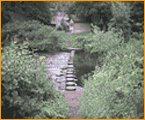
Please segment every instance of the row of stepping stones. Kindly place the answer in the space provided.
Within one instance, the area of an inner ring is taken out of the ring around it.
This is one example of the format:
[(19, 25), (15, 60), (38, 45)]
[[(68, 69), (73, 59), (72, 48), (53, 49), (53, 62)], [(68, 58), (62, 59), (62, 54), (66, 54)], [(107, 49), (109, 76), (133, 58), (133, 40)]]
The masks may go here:
[(69, 58), (68, 63), (66, 74), (66, 85), (65, 90), (68, 91), (76, 91), (76, 88), (77, 84), (75, 83), (77, 80), (76, 76), (74, 74), (74, 67), (73, 63), (74, 59), (74, 55), (75, 51), (73, 50), (72, 50)]

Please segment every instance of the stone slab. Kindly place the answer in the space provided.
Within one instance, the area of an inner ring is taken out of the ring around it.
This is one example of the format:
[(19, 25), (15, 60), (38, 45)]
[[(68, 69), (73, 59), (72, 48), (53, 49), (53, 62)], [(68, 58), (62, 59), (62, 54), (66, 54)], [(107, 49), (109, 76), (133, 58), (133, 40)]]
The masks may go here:
[(72, 74), (68, 74), (70, 75), (66, 75), (66, 78), (73, 78), (75, 76)]
[(75, 66), (71, 65), (66, 66), (69, 68), (73, 68)]
[(74, 81), (78, 81), (78, 79), (74, 79)]
[(68, 48), (64, 48), (64, 49), (72, 51), (72, 50), (79, 51), (77, 50), (82, 50), (82, 48), (78, 48), (66, 47)]
[(75, 91), (76, 89), (76, 87), (71, 86), (67, 86), (66, 89), (68, 91)]
[(73, 62), (68, 62), (68, 65), (73, 65)]
[(73, 72), (71, 71), (67, 71), (66, 74), (68, 75), (69, 74), (73, 74)]
[(75, 78), (66, 78), (66, 83), (67, 81), (70, 82), (72, 81), (73, 83), (74, 79)]
[(77, 84), (74, 82), (67, 82), (66, 85), (69, 86), (75, 86)]

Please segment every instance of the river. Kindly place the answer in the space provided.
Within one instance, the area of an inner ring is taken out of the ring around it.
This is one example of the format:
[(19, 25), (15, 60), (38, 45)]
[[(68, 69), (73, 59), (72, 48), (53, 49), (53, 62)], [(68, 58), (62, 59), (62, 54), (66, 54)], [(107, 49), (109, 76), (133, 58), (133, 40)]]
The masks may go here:
[[(65, 76), (66, 70), (62, 69), (66, 67), (67, 67), (68, 60), (70, 55), (70, 52), (56, 52), (52, 53), (42, 52), (38, 52), (36, 53), (40, 56), (45, 56), (47, 61), (46, 63), (47, 65), (46, 70), (48, 71), (46, 76), (47, 78), (51, 76), (52, 83), (55, 85), (56, 90), (61, 91), (65, 91)], [(77, 83), (77, 90), (75, 91), (82, 91), (83, 89), (83, 79), (81, 77), (85, 75), (86, 75), (94, 70), (97, 63), (96, 64), (97, 58), (97, 56), (93, 56), (85, 53), (83, 52), (76, 52), (75, 55), (74, 60), (75, 72), (76, 72), (75, 74), (78, 80), (76, 83)], [(58, 77), (56, 76), (60, 74), (62, 73), (65, 75)], [(58, 82), (59, 81), (61, 82)]]

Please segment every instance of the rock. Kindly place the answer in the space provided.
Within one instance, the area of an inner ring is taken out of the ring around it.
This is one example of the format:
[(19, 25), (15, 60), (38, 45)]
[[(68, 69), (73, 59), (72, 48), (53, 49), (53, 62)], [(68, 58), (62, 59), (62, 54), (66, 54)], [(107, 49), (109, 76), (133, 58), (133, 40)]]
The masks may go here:
[(74, 66), (73, 65), (69, 65), (66, 67), (70, 68), (74, 68)]
[(79, 80), (78, 79), (74, 79), (75, 82)]
[(67, 47), (69, 48), (64, 48), (64, 49), (72, 51), (72, 50), (76, 50), (74, 51), (78, 50), (82, 50), (82, 48), (77, 48)]
[(74, 68), (69, 68), (68, 67), (67, 72), (74, 72)]
[(74, 82), (68, 82), (67, 81), (66, 86), (76, 86), (76, 83)]
[(66, 72), (67, 76), (69, 74), (73, 74), (73, 72), (72, 71), (68, 72), (70, 71)]
[(70, 75), (66, 75), (66, 78), (73, 78), (75, 76), (72, 74), (68, 74)]
[(67, 86), (66, 89), (68, 91), (75, 91), (76, 89), (76, 87), (71, 86)]
[(74, 78), (66, 78), (66, 82), (73, 82), (74, 80)]
[(68, 62), (68, 65), (73, 65), (73, 62)]

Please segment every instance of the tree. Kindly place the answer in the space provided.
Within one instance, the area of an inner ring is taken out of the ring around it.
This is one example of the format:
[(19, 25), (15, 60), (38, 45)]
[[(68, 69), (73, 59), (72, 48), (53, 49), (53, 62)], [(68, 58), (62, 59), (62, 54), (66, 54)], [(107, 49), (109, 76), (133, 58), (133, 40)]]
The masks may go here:
[(130, 20), (131, 22), (130, 15), (131, 9), (129, 5), (126, 4), (121, 1), (112, 1), (111, 4), (111, 10), (113, 17), (110, 22), (110, 25), (109, 26), (111, 29), (114, 28), (118, 31), (122, 30), (123, 32), (124, 37), (126, 42), (129, 40), (129, 36), (131, 32), (131, 27)]
[(130, 1), (129, 3), (131, 7), (131, 12), (132, 26), (132, 31), (137, 32), (141, 32), (139, 31), (144, 32), (144, 1)]
[(2, 16), (2, 24), (5, 24), (4, 20), (9, 21), (10, 21), (10, 17), (9, 12), (10, 11), (20, 14), (26, 17), (29, 17), (33, 19), (38, 20), (45, 24), (48, 24), (50, 21), (51, 17), (51, 13), (49, 9), (50, 5), (50, 2), (42, 1), (3, 1), (1, 2), (2, 10), (1, 8)]
[(107, 25), (109, 21), (112, 17), (111, 10), (111, 6), (110, 8), (111, 2), (109, 1), (110, 2), (106, 1), (79, 1), (75, 2), (69, 9), (69, 13), (68, 11), (69, 16), (71, 14), (76, 14), (78, 16), (82, 17), (86, 17), (87, 21), (96, 25), (100, 26), (102, 29), (102, 30), (106, 31)]
[(52, 8), (57, 8), (57, 10), (61, 12), (65, 12), (68, 11), (69, 7), (73, 5), (74, 2), (75, 4), (75, 1), (51, 1), (50, 3)]

